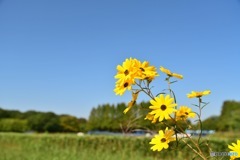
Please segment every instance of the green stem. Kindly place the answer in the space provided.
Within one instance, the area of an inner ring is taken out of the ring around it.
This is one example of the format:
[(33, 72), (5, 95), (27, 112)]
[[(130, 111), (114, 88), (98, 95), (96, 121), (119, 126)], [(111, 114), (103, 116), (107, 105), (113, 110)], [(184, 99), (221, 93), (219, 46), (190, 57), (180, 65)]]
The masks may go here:
[[(154, 97), (151, 92), (150, 88), (146, 87), (146, 88), (143, 88), (140, 84), (136, 83), (136, 84), (141, 90), (142, 91), (146, 94), (152, 99), (154, 99)], [(147, 89), (147, 92), (146, 90)]]
[(197, 151), (190, 145), (184, 140), (181, 140), (191, 149), (204, 160), (208, 160), (207, 159), (202, 153), (201, 151), (200, 153)]
[(202, 136), (202, 128), (201, 115), (201, 109), (202, 111), (201, 106), (201, 99), (199, 96), (199, 106), (198, 104), (199, 110), (199, 121), (200, 133), (198, 139), (198, 145), (200, 142), (200, 140)]

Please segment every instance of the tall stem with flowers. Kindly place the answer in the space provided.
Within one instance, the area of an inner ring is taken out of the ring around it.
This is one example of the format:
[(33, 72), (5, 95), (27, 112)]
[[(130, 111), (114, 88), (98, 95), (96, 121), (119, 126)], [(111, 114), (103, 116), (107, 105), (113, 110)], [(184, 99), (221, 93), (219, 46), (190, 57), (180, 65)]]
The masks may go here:
[[(178, 106), (175, 94), (170, 85), (176, 82), (176, 80), (172, 82), (172, 78), (183, 79), (183, 76), (180, 74), (174, 73), (167, 69), (161, 66), (160, 71), (167, 75), (166, 80), (168, 87), (168, 93), (160, 93), (155, 96), (152, 92), (150, 85), (153, 80), (159, 75), (157, 71), (156, 67), (152, 66), (146, 61), (142, 62), (134, 58), (130, 58), (125, 60), (122, 64), (117, 66), (117, 73), (114, 77), (117, 79), (114, 91), (117, 95), (123, 95), (127, 91), (132, 91), (132, 100), (128, 104), (127, 108), (123, 111), (125, 114), (133, 107), (137, 100), (138, 96), (141, 92), (149, 96), (150, 100), (149, 112), (144, 119), (149, 120), (154, 124), (157, 123), (161, 123), (167, 126), (164, 130), (159, 130), (158, 134), (151, 139), (150, 144), (152, 145), (151, 150), (156, 151), (161, 151), (164, 149), (168, 149), (170, 143), (175, 143), (176, 148), (180, 141), (184, 143), (198, 156), (205, 160), (207, 159), (208, 155), (204, 155), (204, 154), (200, 146), (201, 140), (201, 132), (197, 140), (191, 138), (191, 136), (179, 125), (179, 121), (187, 123), (187, 118), (195, 118), (197, 114), (197, 118), (199, 126), (202, 133), (202, 128), (201, 117), (202, 109), (209, 103), (202, 102), (202, 96), (210, 94), (210, 90), (207, 90), (200, 92), (193, 91), (186, 96), (189, 98), (198, 98), (199, 102), (197, 106), (199, 109), (199, 113), (193, 112), (191, 108), (183, 105), (182, 106)], [(184, 134), (184, 138), (178, 137), (178, 133)], [(166, 121), (171, 121), (170, 125)]]

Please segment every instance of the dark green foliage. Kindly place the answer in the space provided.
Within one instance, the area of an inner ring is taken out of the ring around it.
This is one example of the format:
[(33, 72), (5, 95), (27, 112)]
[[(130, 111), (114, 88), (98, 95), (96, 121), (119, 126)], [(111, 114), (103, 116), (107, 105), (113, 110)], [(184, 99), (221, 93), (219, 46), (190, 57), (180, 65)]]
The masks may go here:
[(240, 112), (240, 102), (232, 101), (225, 101), (222, 108), (221, 114), (219, 118), (219, 123), (217, 124), (218, 130), (223, 131), (240, 131)]
[(83, 132), (87, 132), (87, 120), (84, 118), (80, 118), (78, 119), (79, 131)]
[(88, 124), (88, 129), (91, 130), (101, 130), (118, 131), (128, 132), (130, 129), (135, 128), (141, 127), (143, 125), (139, 125), (140, 121), (143, 122), (144, 116), (142, 113), (142, 109), (140, 109), (140, 105), (134, 106), (133, 106), (131, 110), (126, 114), (123, 113), (124, 109), (128, 106), (124, 103), (120, 103), (116, 105), (117, 106), (107, 104), (103, 105), (99, 105), (97, 108), (93, 108), (90, 114)]
[(35, 130), (33, 131), (42, 132), (46, 131), (49, 132), (56, 132), (61, 130), (61, 126), (60, 125), (58, 116), (51, 112), (44, 113), (38, 112), (40, 113), (37, 113), (28, 117), (28, 123), (31, 129)]
[(13, 117), (18, 119), (22, 119), (24, 116), (20, 111), (14, 110), (5, 110), (0, 108), (0, 118), (13, 118)]
[(220, 116), (213, 116), (208, 118), (202, 122), (204, 131), (205, 130), (209, 130), (226, 131), (240, 131), (240, 110), (240, 102), (232, 101), (225, 101), (223, 104), (221, 114)]
[(80, 122), (76, 117), (68, 115), (61, 115), (59, 121), (60, 119), (60, 126), (64, 132), (76, 132), (80, 130), (80, 127), (79, 129), (80, 125), (79, 126)]
[[(120, 132), (118, 131), (125, 132), (125, 133), (130, 132), (135, 129), (142, 129), (147, 130), (156, 131), (160, 129), (164, 129), (168, 126), (172, 124), (172, 122), (164, 122), (160, 123), (158, 122), (154, 124), (149, 120), (145, 120), (146, 115), (150, 112), (149, 108), (150, 104), (149, 102), (141, 102), (143, 103), (136, 104), (125, 114), (123, 113), (124, 109), (128, 106), (124, 103), (120, 103), (115, 106), (116, 105), (111, 105), (107, 104), (96, 107), (98, 108), (93, 108), (91, 112), (89, 117), (88, 128), (90, 130), (104, 130)], [(184, 130), (187, 126), (185, 122), (179, 122), (178, 126), (179, 124)]]
[(18, 119), (8, 118), (3, 118), (1, 119), (0, 120), (0, 131), (9, 132), (23, 132), (28, 130), (29, 128), (27, 122), (27, 120)]
[(0, 108), (0, 131), (15, 132), (35, 131), (38, 132), (77, 132), (79, 131), (86, 132), (86, 126), (87, 120), (83, 118), (79, 119), (73, 116), (67, 115), (56, 115), (56, 114), (52, 112), (48, 112), (28, 111), (23, 113), (19, 111), (13, 110), (5, 110)]
[[(5, 110), (0, 108), (0, 131), (6, 131), (25, 132), (26, 130), (30, 130), (40, 132), (86, 132), (90, 130), (105, 130), (117, 132), (130, 132), (135, 129), (142, 129), (156, 131), (160, 129), (164, 129), (166, 126), (171, 124), (171, 122), (167, 122), (152, 124), (151, 121), (144, 119), (148, 112), (150, 104), (146, 102), (142, 102), (133, 106), (129, 112), (125, 114), (123, 112), (127, 105), (124, 103), (120, 103), (116, 105), (104, 104), (92, 109), (88, 121), (83, 118), (77, 119), (76, 117), (68, 115), (57, 115), (51, 112), (46, 112), (28, 111), (23, 113), (15, 110)], [(203, 129), (206, 130), (229, 131), (240, 131), (240, 102), (232, 101), (225, 101), (223, 105), (221, 115), (219, 116), (214, 116), (210, 117), (202, 122)], [(186, 123), (178, 122), (180, 126), (184, 129), (188, 127)]]
[(123, 114), (123, 111), (126, 107), (125, 103), (119, 103), (121, 104), (117, 104), (117, 106), (107, 104), (103, 105), (99, 105), (97, 108), (93, 108), (91, 111), (88, 122), (88, 130), (104, 130), (115, 131), (119, 131), (121, 130), (120, 127), (122, 123), (126, 123), (127, 120), (128, 122), (128, 117)]
[(205, 130), (217, 130), (218, 129), (216, 124), (219, 122), (219, 116), (212, 116), (206, 119), (202, 122), (202, 129)]

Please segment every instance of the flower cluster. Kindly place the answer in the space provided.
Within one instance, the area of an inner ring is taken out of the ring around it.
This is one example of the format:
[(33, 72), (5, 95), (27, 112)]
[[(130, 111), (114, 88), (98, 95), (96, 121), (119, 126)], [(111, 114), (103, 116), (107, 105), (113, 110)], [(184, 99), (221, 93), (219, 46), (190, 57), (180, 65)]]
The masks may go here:
[(127, 59), (122, 63), (122, 65), (117, 65), (117, 73), (115, 77), (117, 80), (115, 86), (114, 92), (118, 95), (123, 95), (126, 90), (130, 90), (132, 89), (132, 85), (134, 85), (137, 79), (140, 80), (146, 80), (149, 82), (150, 82), (158, 75), (155, 67), (150, 65), (148, 61), (140, 62), (139, 60), (131, 58)]
[[(168, 69), (161, 66), (160, 71), (167, 75), (166, 80), (168, 84), (168, 89), (169, 93), (160, 93), (155, 96), (152, 93), (149, 84), (154, 80), (156, 76), (160, 76), (158, 75), (156, 67), (152, 66), (146, 61), (142, 62), (134, 58), (130, 58), (125, 60), (122, 64), (117, 66), (117, 73), (114, 77), (117, 79), (114, 91), (117, 95), (123, 95), (127, 89), (128, 90), (132, 91), (132, 98), (127, 107), (123, 112), (126, 114), (136, 103), (139, 93), (142, 92), (146, 93), (150, 98), (150, 102), (149, 111), (145, 118), (147, 120), (149, 120), (153, 123), (163, 123), (163, 124), (167, 121), (173, 122), (173, 124), (163, 130), (159, 130), (158, 134), (157, 134), (151, 139), (150, 144), (154, 146), (150, 147), (154, 151), (159, 151), (169, 148), (169, 143), (179, 140), (176, 133), (180, 133), (185, 134), (187, 138), (189, 138), (192, 143), (197, 150), (193, 148), (190, 144), (183, 140), (188, 147), (196, 154), (203, 159), (207, 159), (207, 156), (203, 154), (200, 145), (201, 134), (196, 142), (189, 137), (183, 129), (178, 125), (177, 121), (187, 122), (187, 118), (195, 118), (197, 114), (200, 130), (202, 130), (201, 121), (201, 110), (209, 103), (202, 102), (202, 97), (210, 94), (212, 92), (210, 90), (198, 91), (191, 91), (191, 93), (187, 94), (187, 98), (198, 98), (200, 104), (196, 105), (199, 109), (199, 113), (191, 111), (192, 109), (184, 105), (178, 106), (174, 92), (171, 89), (169, 85), (177, 81), (170, 81), (171, 78), (183, 79), (183, 76), (180, 74), (172, 72)], [(237, 140), (237, 143), (232, 143), (232, 145), (228, 145), (228, 148), (231, 149), (230, 153), (230, 159), (232, 160), (240, 158), (240, 140)], [(133, 86), (137, 86), (138, 88), (133, 88)]]
[[(151, 98), (150, 102), (151, 106), (149, 106), (149, 112), (145, 118), (149, 120), (153, 123), (159, 122), (159, 123), (163, 122), (167, 120), (171, 120), (175, 122), (180, 121), (185, 121), (189, 118), (193, 118), (197, 115), (192, 110), (192, 109), (186, 106), (182, 106), (178, 109), (178, 105), (176, 102), (175, 95), (172, 94), (174, 93), (169, 87), (170, 94), (158, 94), (157, 96), (153, 96), (149, 87), (149, 85), (158, 75), (156, 67), (152, 66), (146, 61), (142, 62), (134, 58), (130, 58), (125, 60), (122, 64), (117, 66), (117, 73), (114, 77), (117, 79), (114, 91), (116, 95), (120, 95), (124, 94), (126, 90), (132, 90), (132, 100), (128, 103), (128, 107), (122, 112), (126, 113), (133, 107), (136, 102), (139, 93), (142, 92), (146, 93)], [(164, 149), (168, 148), (168, 143), (175, 140), (174, 133), (175, 135), (175, 130), (166, 128), (165, 131), (160, 130), (158, 135), (153, 138), (150, 143), (154, 145), (151, 149), (161, 151), (164, 147)], [(181, 74), (171, 72), (170, 70), (165, 68), (161, 66), (159, 69), (167, 75), (166, 81), (168, 81), (168, 84), (171, 84), (170, 78), (184, 79)], [(194, 97), (200, 98), (204, 95), (210, 94), (209, 90), (201, 92), (191, 91), (193, 92), (187, 95), (190, 99)], [(137, 85), (140, 89), (133, 89), (132, 86)], [(147, 81), (144, 84), (147, 86), (142, 87), (142, 81)]]
[[(170, 71), (170, 70), (160, 66), (160, 71), (167, 75), (166, 79), (168, 86), (168, 88), (159, 93), (155, 97), (151, 90), (150, 83), (159, 75), (157, 71), (156, 67), (152, 66), (146, 61), (142, 62), (134, 58), (130, 58), (125, 60), (122, 64), (117, 66), (117, 74), (114, 76), (117, 80), (115, 86), (114, 92), (118, 95), (123, 95), (127, 89), (132, 92), (132, 98), (127, 107), (123, 112), (126, 114), (136, 103), (139, 94), (142, 92), (146, 94), (150, 97), (150, 105), (147, 109), (149, 110), (148, 114), (145, 116), (145, 120), (149, 120), (154, 123), (168, 124), (165, 122), (172, 122), (163, 130), (159, 130), (157, 134), (151, 139), (150, 144), (154, 146), (150, 147), (154, 151), (160, 151), (164, 149), (168, 149), (171, 142), (178, 142), (183, 138), (178, 138), (177, 133), (184, 134), (192, 142), (193, 148), (186, 140), (182, 140), (193, 152), (203, 159), (207, 159), (208, 156), (204, 155), (200, 147), (201, 132), (196, 142), (189, 136), (181, 126), (178, 126), (179, 122), (184, 122), (186, 125), (188, 119), (197, 117), (200, 129), (202, 132), (201, 117), (201, 111), (208, 103), (202, 101), (202, 97), (210, 94), (212, 92), (210, 90), (198, 91), (192, 91), (186, 95), (189, 98), (197, 98), (199, 103), (195, 106), (199, 109), (199, 113), (191, 111), (193, 110), (185, 105), (178, 105), (176, 101), (176, 95), (169, 86), (177, 80), (171, 81), (172, 78), (183, 79), (183, 75), (176, 73)], [(228, 148), (232, 150), (230, 152), (236, 153), (229, 157), (232, 159), (240, 158), (240, 140), (238, 140), (236, 144), (228, 145)]]

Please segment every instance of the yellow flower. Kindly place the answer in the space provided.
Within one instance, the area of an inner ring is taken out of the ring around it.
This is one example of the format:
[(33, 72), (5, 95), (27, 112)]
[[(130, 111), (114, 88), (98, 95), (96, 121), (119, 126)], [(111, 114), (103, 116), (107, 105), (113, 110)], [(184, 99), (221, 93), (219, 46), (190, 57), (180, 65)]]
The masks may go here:
[(163, 130), (160, 130), (158, 135), (155, 135), (153, 139), (151, 140), (150, 144), (152, 144), (154, 145), (150, 148), (154, 151), (161, 151), (163, 148), (166, 149), (169, 147), (169, 143), (172, 141), (173, 141), (177, 140), (172, 136), (174, 135), (174, 131), (172, 130), (168, 130), (168, 127), (167, 129), (166, 127), (165, 132), (164, 134)]
[(160, 122), (163, 121), (164, 117), (166, 119), (170, 119), (170, 114), (173, 114), (171, 113), (176, 112), (175, 106), (177, 106), (177, 104), (173, 103), (174, 99), (169, 96), (171, 95), (167, 95), (165, 98), (163, 94), (161, 94), (157, 97), (156, 97), (152, 100), (150, 100), (150, 104), (151, 102), (152, 106), (148, 107), (153, 110), (148, 114), (154, 115), (154, 119), (157, 119), (159, 116), (159, 120)]
[(232, 143), (232, 147), (231, 145), (227, 145), (229, 146), (227, 147), (233, 151), (230, 151), (232, 155), (233, 155), (235, 156), (230, 156), (230, 159), (233, 160), (237, 158), (240, 158), (240, 140), (237, 140), (237, 145), (236, 143)]
[(193, 118), (197, 115), (193, 112), (192, 112), (191, 108), (190, 108), (186, 106), (181, 106), (180, 108), (176, 113), (176, 120), (186, 120), (188, 118)]
[[(128, 58), (130, 59), (126, 59), (122, 64), (117, 66), (117, 74), (113, 77), (119, 80), (116, 81), (114, 92), (117, 94), (115, 95), (122, 95), (127, 90), (125, 89), (131, 90), (132, 85), (135, 84), (135, 79), (147, 80), (150, 82), (158, 75), (154, 66), (150, 66), (148, 62), (146, 61), (145, 61), (142, 63), (138, 60), (134, 58)], [(129, 106), (134, 105), (134, 102), (130, 102), (129, 105)], [(130, 109), (126, 109), (125, 112), (126, 112)]]
[(127, 59), (121, 64), (123, 65), (118, 65), (117, 67), (117, 71), (118, 71), (116, 75), (115, 76), (116, 79), (121, 79), (130, 78), (130, 79), (134, 78), (134, 74), (138, 71), (137, 70), (134, 66), (135, 64), (135, 60), (131, 58)]
[(123, 111), (125, 115), (135, 104), (139, 93), (139, 91), (135, 93), (133, 91), (132, 94), (132, 100), (128, 103), (128, 107)]
[(178, 73), (173, 73), (169, 70), (161, 66), (160, 69), (162, 72), (166, 74), (170, 77), (174, 77), (179, 79), (183, 79), (183, 75), (177, 74)]
[(123, 93), (127, 90), (131, 90), (132, 83), (133, 85), (134, 83), (134, 79), (119, 79), (116, 83), (114, 91), (116, 94), (116, 95), (120, 95), (125, 94)]
[(192, 93), (187, 94), (187, 97), (190, 98), (196, 98), (194, 97), (199, 98), (206, 95), (210, 94), (212, 92), (210, 90), (206, 90), (204, 91), (199, 92), (195, 91), (190, 92)]
[(149, 62), (145, 61), (143, 63), (139, 62), (141, 63), (138, 63), (139, 72), (138, 73), (138, 77), (139, 79), (143, 79), (143, 80), (145, 79), (151, 82), (156, 76), (158, 76), (157, 70), (156, 67), (152, 66), (149, 65)]
[(131, 85), (135, 83), (134, 78), (137, 71), (136, 67), (135, 66), (135, 60), (131, 58), (127, 59), (122, 63), (122, 65), (117, 65), (117, 71), (118, 71), (116, 75), (115, 76), (116, 79), (119, 79), (116, 82), (114, 92), (115, 92), (117, 96), (118, 94), (121, 95), (127, 90), (131, 90)]

